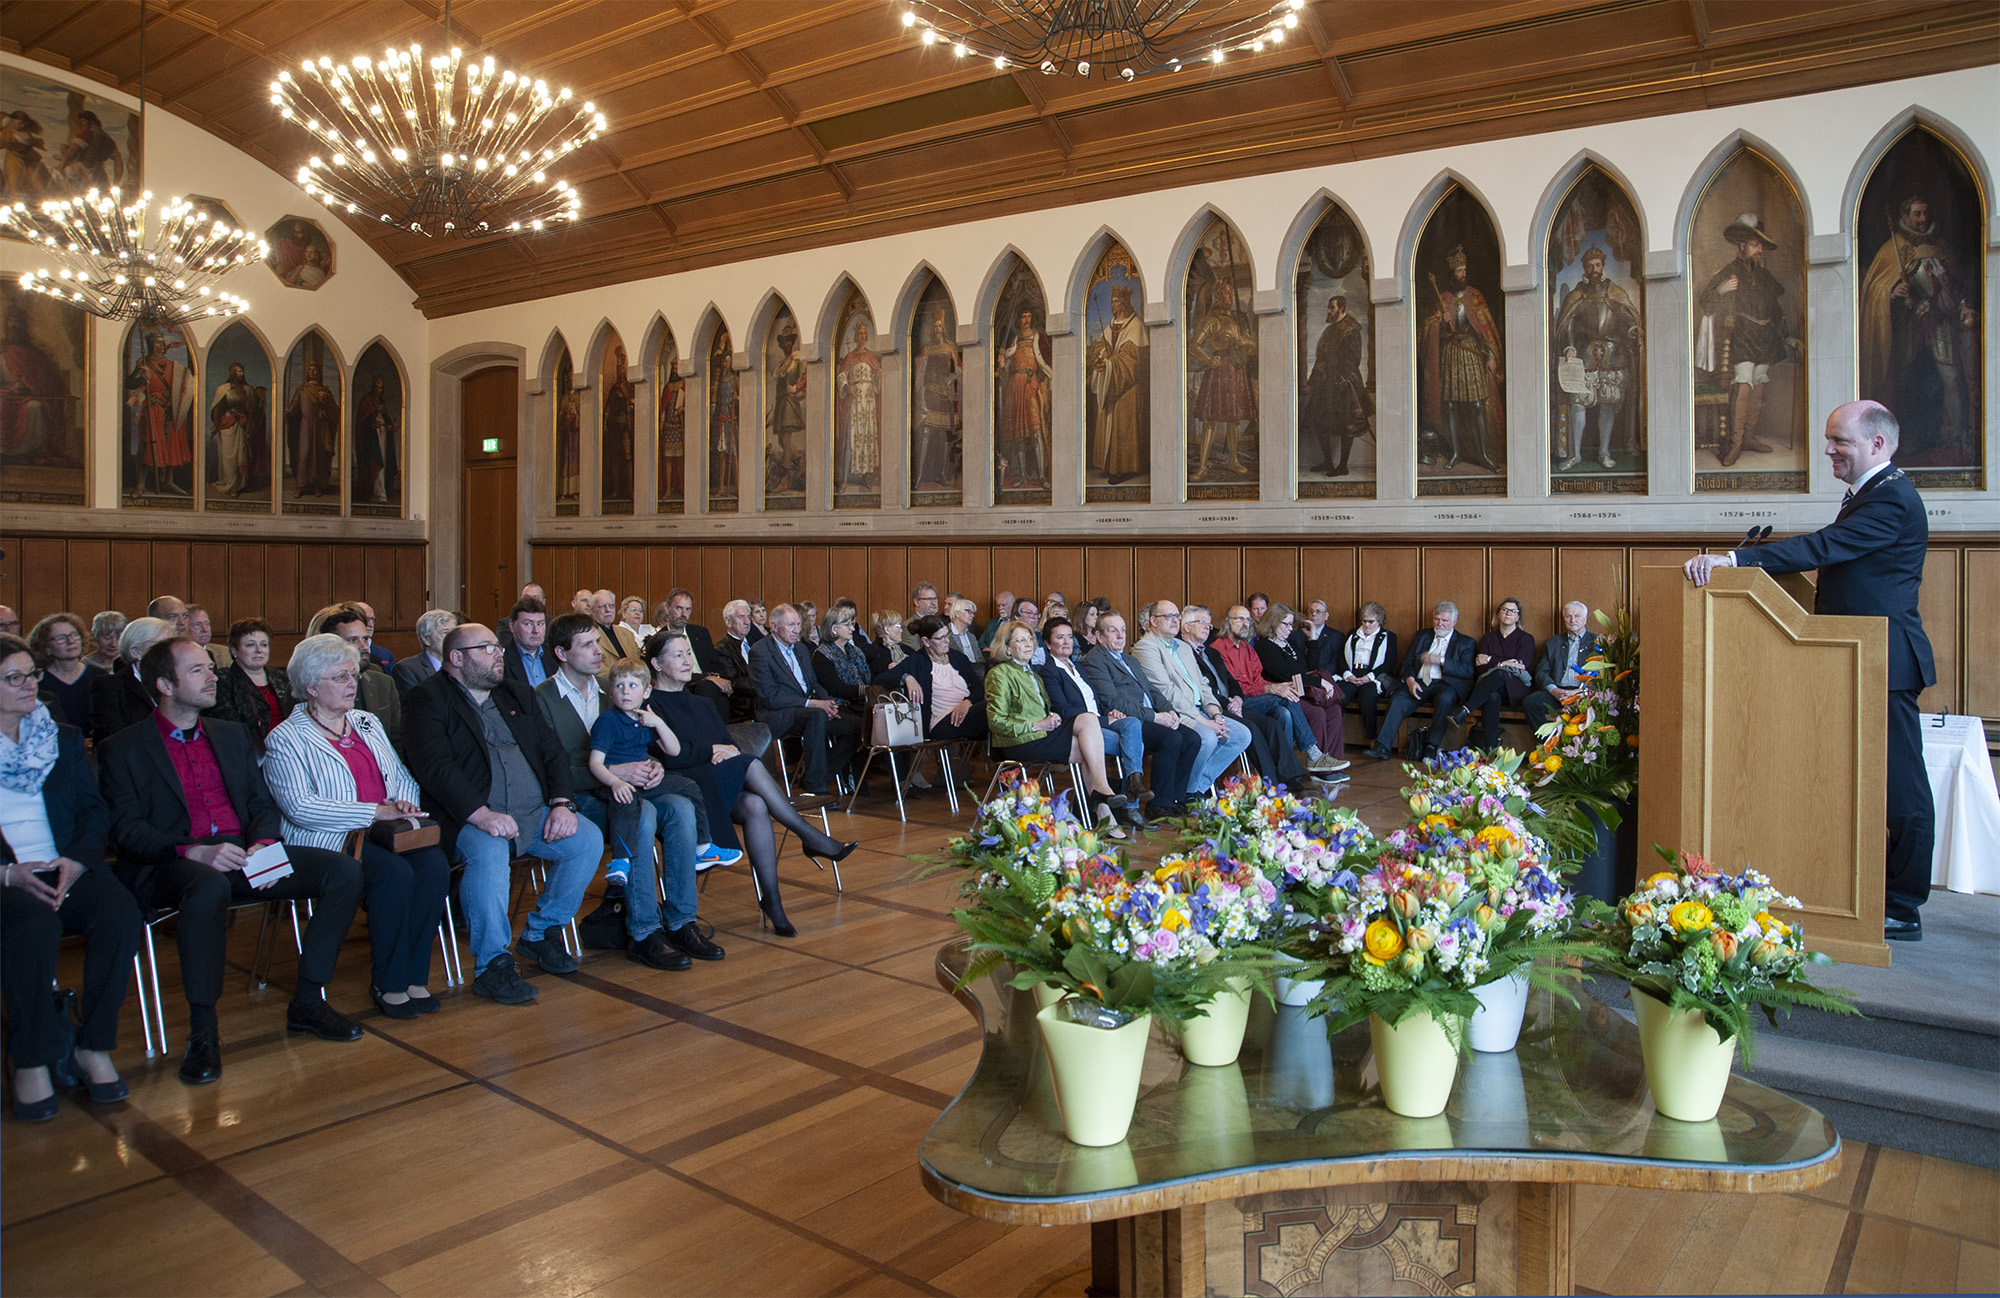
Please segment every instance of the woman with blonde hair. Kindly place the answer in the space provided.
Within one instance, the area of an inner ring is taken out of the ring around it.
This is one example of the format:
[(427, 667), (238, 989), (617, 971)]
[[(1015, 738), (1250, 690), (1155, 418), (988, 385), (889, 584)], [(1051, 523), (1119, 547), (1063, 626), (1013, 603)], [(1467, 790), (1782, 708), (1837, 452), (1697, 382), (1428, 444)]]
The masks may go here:
[(989, 653), (995, 661), (984, 682), (987, 723), (997, 758), (1022, 762), (1077, 763), (1083, 767), (1089, 792), (1078, 791), (1088, 805), (1077, 809), (1082, 819), (1108, 826), (1103, 832), (1117, 840), (1127, 836), (1119, 822), (1127, 806), (1127, 799), (1113, 788), (1108, 779), (1102, 733), (1097, 717), (1088, 711), (1065, 719), (1053, 706), (1043, 682), (1031, 664), (1039, 645), (1034, 631), (1023, 621), (1011, 620), (998, 629)]

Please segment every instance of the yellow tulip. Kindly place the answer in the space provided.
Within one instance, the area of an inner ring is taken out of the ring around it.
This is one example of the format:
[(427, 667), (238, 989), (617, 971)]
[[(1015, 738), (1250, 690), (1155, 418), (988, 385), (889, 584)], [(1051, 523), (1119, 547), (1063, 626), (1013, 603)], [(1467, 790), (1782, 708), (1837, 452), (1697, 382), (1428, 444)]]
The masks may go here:
[(1713, 921), (1712, 912), (1701, 902), (1690, 899), (1677, 903), (1669, 912), (1669, 921), (1672, 927), (1683, 934), (1698, 933), (1709, 928)]
[(1403, 937), (1393, 924), (1385, 919), (1378, 919), (1372, 921), (1364, 932), (1363, 945), (1366, 952), (1379, 961), (1387, 961), (1402, 953), (1404, 946)]
[(1161, 919), (1161, 928), (1168, 931), (1177, 931), (1188, 926), (1189, 920), (1183, 912), (1177, 909), (1168, 909)]

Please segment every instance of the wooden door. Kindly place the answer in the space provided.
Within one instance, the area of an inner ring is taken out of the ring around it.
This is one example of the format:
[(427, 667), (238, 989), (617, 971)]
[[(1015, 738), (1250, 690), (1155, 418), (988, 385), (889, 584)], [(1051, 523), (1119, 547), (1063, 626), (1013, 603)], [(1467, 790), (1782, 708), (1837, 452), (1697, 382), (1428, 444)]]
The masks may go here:
[(518, 370), (508, 365), (480, 371), (464, 379), (461, 388), (461, 423), (464, 458), (462, 481), (463, 505), (463, 616), (494, 627), (510, 608), (521, 586), (518, 467)]

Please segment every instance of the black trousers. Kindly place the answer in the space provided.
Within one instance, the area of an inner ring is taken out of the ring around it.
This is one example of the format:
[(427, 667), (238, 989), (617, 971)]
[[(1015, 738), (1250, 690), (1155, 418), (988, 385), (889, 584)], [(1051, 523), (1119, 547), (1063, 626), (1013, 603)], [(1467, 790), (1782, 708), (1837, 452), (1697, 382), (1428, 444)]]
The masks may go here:
[(1413, 697), (1406, 687), (1399, 687), (1390, 703), (1377, 742), (1393, 749), (1403, 723), (1421, 702), (1431, 704), (1434, 709), (1433, 718), (1428, 728), (1427, 737), (1432, 744), (1441, 744), (1443, 735), (1449, 726), (1449, 715), (1456, 707), (1462, 696), (1457, 685), (1441, 677), (1420, 687), (1419, 694)]
[(1142, 741), (1153, 762), (1150, 786), (1155, 795), (1155, 807), (1178, 806), (1186, 801), (1186, 791), (1193, 776), (1200, 752), (1200, 740), (1186, 723), (1170, 728), (1155, 722), (1141, 720)]
[(980, 739), (987, 735), (986, 718), (979, 709), (971, 709), (963, 720), (955, 724), (950, 721), (948, 715), (930, 722), (925, 734), (925, 739), (951, 741)]
[(432, 957), (433, 941), (450, 881), (450, 861), (440, 846), (416, 848), (400, 855), (373, 842), (363, 842), (361, 864), (371, 950), (373, 986), (388, 993), (427, 985)]
[[(1478, 679), (1463, 703), (1464, 707), (1479, 714), (1476, 746), (1482, 749), (1491, 750), (1498, 747), (1501, 733), (1501, 714), (1508, 705), (1508, 674), (1495, 670)], [(1431, 732), (1435, 736), (1440, 733), (1434, 721)]]
[(1252, 765), (1264, 779), (1298, 789), (1306, 773), (1291, 742), (1289, 725), (1280, 714), (1254, 713), (1246, 709), (1240, 717), (1233, 717), (1244, 723), (1252, 734), (1252, 743), (1248, 752)]
[(1889, 692), (1885, 780), (1888, 843), (1885, 859), (1885, 916), (1890, 919), (1914, 922), (1931, 889), (1935, 832), (1935, 811), (1924, 756), (1917, 690), (1898, 690)]
[(213, 1006), (219, 1001), (224, 970), (228, 908), (260, 900), (314, 900), (314, 914), (304, 928), (299, 980), (323, 986), (331, 981), (338, 954), (365, 892), (362, 863), (340, 852), (293, 845), (286, 850), (294, 873), (261, 890), (251, 887), (241, 871), (220, 872), (178, 856), (155, 873), (150, 905), (160, 909), (177, 908), (176, 928), (183, 987), (190, 1006)]
[(1560, 714), (1564, 703), (1544, 687), (1531, 690), (1523, 701), (1523, 708), (1528, 717), (1531, 730), (1538, 730)]
[(78, 1045), (88, 1050), (109, 1051), (115, 1047), (117, 1023), (130, 980), (132, 958), (140, 943), (142, 923), (138, 905), (124, 885), (107, 868), (89, 868), (76, 880), (60, 908), (54, 910), (19, 887), (0, 888), (0, 979), (10, 1030), (9, 1056), (16, 1068), (42, 1067), (58, 1062), (65, 1042), (52, 997), (60, 939), (67, 934), (82, 934), (86, 940)]
[(1344, 681), (1337, 682), (1340, 701), (1343, 706), (1351, 703), (1362, 720), (1366, 742), (1374, 744), (1379, 730), (1381, 707), (1381, 692), (1376, 682), (1372, 679), (1358, 684)]
[(860, 737), (859, 727), (843, 716), (830, 717), (818, 707), (771, 709), (758, 718), (770, 728), (774, 740), (798, 737), (803, 741), (805, 766), (802, 783), (805, 792), (824, 793), (830, 790), (829, 769), (844, 772), (850, 768)]

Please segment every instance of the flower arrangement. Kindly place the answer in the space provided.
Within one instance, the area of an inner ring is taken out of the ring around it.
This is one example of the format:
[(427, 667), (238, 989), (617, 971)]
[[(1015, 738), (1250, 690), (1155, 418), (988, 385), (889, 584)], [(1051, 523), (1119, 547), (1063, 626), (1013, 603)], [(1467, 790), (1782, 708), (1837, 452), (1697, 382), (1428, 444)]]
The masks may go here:
[(1336, 914), (1332, 909), (1335, 897), (1346, 897), (1359, 886), (1355, 872), (1372, 864), (1377, 845), (1373, 833), (1355, 812), (1315, 799), (1302, 799), (1256, 775), (1232, 777), (1200, 803), (1188, 817), (1182, 843), (1191, 850), (1255, 868), (1277, 891), (1266, 937), (1288, 955), (1303, 957)]
[(1009, 962), (1019, 969), (1010, 984), (1022, 989), (1049, 982), (1085, 1004), (1080, 1008), (1108, 1026), (1148, 1012), (1178, 1023), (1197, 1014), (1234, 979), (1260, 979), (1270, 952), (1258, 944), (1278, 892), (1255, 867), (1202, 851), (1169, 855), (1152, 871), (1131, 866), (1123, 854), (1070, 813), (1065, 796), (1051, 801), (1030, 785), (1015, 784), (983, 806), (971, 833), (948, 845), (947, 862), (967, 869), (966, 905), (952, 912), (977, 953), (962, 982), (968, 983)]
[(1577, 668), (1581, 685), (1554, 720), (1537, 729), (1537, 743), (1526, 758), (1540, 796), (1565, 820), (1578, 820), (1581, 807), (1593, 809), (1608, 828), (1616, 829), (1621, 817), (1616, 805), (1632, 796), (1637, 780), (1639, 705), (1639, 641), (1628, 609), (1621, 607), (1609, 618), (1600, 610), (1594, 615), (1600, 629), (1596, 651)]
[(1827, 955), (1806, 950), (1801, 927), (1772, 916), (1772, 907), (1798, 909), (1799, 900), (1781, 894), (1766, 875), (1749, 867), (1731, 876), (1700, 856), (1655, 846), (1670, 868), (1652, 875), (1615, 906), (1592, 901), (1588, 920), (1598, 947), (1592, 964), (1658, 1000), (1675, 1012), (1700, 1011), (1723, 1042), (1740, 1037), (1747, 1065), (1754, 1047), (1750, 1008), (1761, 1008), (1772, 1025), (1797, 1005), (1848, 1015), (1858, 1012), (1846, 992), (1815, 987), (1807, 980), (1807, 965), (1836, 963)]

